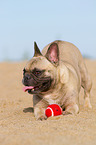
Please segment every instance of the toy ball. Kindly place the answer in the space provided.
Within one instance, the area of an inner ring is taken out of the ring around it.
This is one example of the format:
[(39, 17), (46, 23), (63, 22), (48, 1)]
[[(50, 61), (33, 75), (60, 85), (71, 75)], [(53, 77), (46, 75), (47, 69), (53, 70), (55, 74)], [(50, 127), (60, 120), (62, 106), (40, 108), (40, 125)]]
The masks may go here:
[(55, 104), (50, 104), (52, 105), (49, 105), (45, 111), (46, 116), (48, 117), (53, 116), (57, 116), (62, 114), (62, 109), (59, 105)]

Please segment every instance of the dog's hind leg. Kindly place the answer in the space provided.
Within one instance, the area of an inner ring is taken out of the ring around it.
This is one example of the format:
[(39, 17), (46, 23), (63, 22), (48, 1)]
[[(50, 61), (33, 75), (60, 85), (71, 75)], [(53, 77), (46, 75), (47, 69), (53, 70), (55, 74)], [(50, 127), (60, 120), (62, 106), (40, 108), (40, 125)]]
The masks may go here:
[(83, 61), (81, 61), (79, 65), (81, 76), (81, 85), (84, 89), (84, 107), (92, 108), (90, 101), (90, 93), (92, 86), (92, 82), (87, 70), (87, 69)]

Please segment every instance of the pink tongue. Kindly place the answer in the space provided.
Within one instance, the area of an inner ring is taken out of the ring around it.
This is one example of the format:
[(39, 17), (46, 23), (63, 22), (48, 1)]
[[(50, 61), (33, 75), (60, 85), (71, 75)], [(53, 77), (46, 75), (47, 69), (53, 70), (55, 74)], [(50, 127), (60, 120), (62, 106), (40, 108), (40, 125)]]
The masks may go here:
[(23, 89), (24, 93), (25, 92), (28, 90), (30, 90), (34, 88), (33, 86), (25, 86)]

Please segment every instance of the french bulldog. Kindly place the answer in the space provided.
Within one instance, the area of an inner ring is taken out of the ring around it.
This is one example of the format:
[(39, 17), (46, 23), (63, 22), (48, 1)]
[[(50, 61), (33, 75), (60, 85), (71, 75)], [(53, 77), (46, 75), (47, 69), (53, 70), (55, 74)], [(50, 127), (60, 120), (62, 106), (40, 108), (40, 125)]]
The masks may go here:
[(57, 104), (62, 108), (63, 112), (64, 115), (69, 114), (75, 114), (79, 113), (79, 93), (82, 86), (84, 89), (84, 106), (87, 107), (91, 108), (92, 107), (90, 101), (90, 92), (92, 87), (92, 83), (86, 67), (82, 56), (79, 50), (76, 46), (71, 43), (64, 41), (57, 40), (49, 44), (45, 47), (44, 48), (41, 53), (35, 41), (34, 44), (34, 54), (33, 58), (29, 61), (28, 62), (24, 68), (23, 73), (23, 79), (22, 81), (25, 86), (23, 89), (26, 93), (26, 91), (31, 94), (33, 94), (33, 100), (34, 114), (37, 120), (42, 120), (47, 119), (46, 115), (45, 114), (45, 110), (49, 104)]

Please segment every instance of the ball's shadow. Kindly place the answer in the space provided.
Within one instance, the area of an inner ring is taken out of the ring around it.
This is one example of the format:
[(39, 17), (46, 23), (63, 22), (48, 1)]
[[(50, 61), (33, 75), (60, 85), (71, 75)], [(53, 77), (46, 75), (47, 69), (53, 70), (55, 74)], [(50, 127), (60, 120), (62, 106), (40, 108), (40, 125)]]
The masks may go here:
[(29, 113), (27, 112), (34, 113), (34, 108), (32, 107), (27, 107), (29, 108), (24, 108), (23, 111), (25, 113)]

